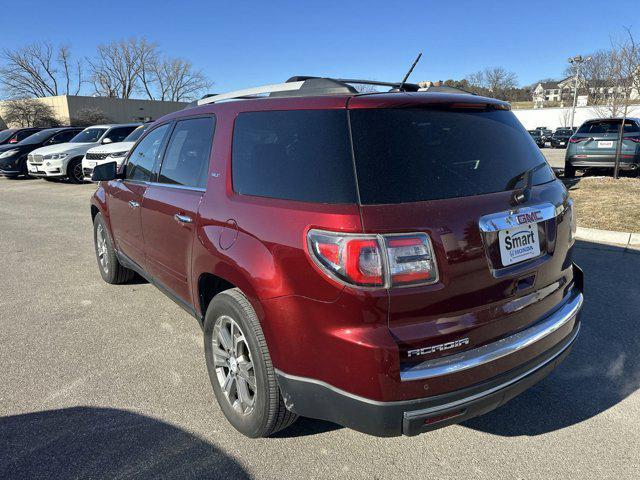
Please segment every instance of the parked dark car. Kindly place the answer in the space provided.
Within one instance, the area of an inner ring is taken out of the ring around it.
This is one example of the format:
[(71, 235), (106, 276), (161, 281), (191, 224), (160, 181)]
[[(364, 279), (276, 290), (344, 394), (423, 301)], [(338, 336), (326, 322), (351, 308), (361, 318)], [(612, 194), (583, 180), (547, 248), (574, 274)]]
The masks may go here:
[(540, 131), (542, 142), (542, 146), (545, 147), (551, 147), (552, 145), (552, 140), (553, 132), (549, 129), (546, 127), (537, 127), (536, 130)]
[[(570, 139), (565, 158), (565, 177), (574, 177), (577, 169), (585, 170), (595, 168), (602, 168), (613, 169), (615, 165), (615, 157), (622, 119), (598, 119), (586, 121)], [(621, 149), (620, 164), (620, 169), (636, 172), (640, 171), (640, 118), (628, 118), (625, 122)]]
[(54, 128), (41, 130), (29, 136), (23, 140), (17, 143), (0, 146), (0, 174), (9, 177), (17, 177), (23, 175), (28, 175), (26, 160), (29, 153), (38, 148), (45, 146), (58, 144), (67, 142), (81, 131), (83, 128), (71, 127)]
[(567, 148), (569, 140), (574, 133), (572, 129), (566, 128), (557, 128), (551, 138), (551, 146), (554, 148)]
[(544, 139), (541, 131), (536, 129), (537, 130), (528, 130), (528, 132), (534, 140), (536, 144), (539, 148), (543, 148), (544, 146)]
[(203, 328), (205, 359), (213, 390), (224, 415), (237, 430), (250, 437), (268, 436), (290, 425), (298, 415), (324, 419), (378, 436), (413, 435), (474, 417), (496, 408), (545, 377), (568, 354), (578, 334), (583, 282), (581, 270), (572, 263), (575, 225), (571, 199), (506, 102), (467, 94), (417, 92), (419, 85), (388, 83), (389, 93), (359, 94), (350, 81), (297, 76), (285, 84), (251, 89), (252, 93), (270, 93), (268, 98), (247, 98), (247, 90), (203, 98), (199, 105), (158, 119), (133, 146), (120, 170), (113, 161), (95, 167), (92, 180), (100, 182), (90, 202), (98, 272), (107, 283), (124, 283), (138, 272), (194, 316)]
[(42, 128), (34, 127), (30, 127), (28, 128), (17, 128), (7, 129), (0, 131), (0, 146), (8, 144), (14, 144), (19, 142), (23, 140), (29, 136), (43, 129)]

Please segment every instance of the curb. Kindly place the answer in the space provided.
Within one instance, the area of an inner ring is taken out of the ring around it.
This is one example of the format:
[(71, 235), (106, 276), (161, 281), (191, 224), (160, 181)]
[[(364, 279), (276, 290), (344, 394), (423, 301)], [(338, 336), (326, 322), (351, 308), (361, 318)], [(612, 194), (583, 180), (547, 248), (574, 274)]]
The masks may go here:
[(600, 243), (611, 244), (622, 246), (632, 249), (636, 249), (640, 250), (640, 233), (621, 232), (578, 227), (576, 234), (576, 239)]

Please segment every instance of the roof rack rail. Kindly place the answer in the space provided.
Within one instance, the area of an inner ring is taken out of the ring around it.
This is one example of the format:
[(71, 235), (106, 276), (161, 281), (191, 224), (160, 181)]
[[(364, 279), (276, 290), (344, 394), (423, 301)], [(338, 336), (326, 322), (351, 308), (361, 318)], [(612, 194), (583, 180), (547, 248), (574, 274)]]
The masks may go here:
[(198, 106), (219, 102), (225, 100), (250, 97), (261, 94), (297, 90), (301, 88), (305, 82), (303, 80), (298, 82), (294, 82), (278, 84), (273, 84), (249, 88), (216, 95), (206, 96), (197, 102)]
[(339, 94), (350, 94), (354, 95), (360, 93), (351, 85), (366, 85), (390, 87), (392, 92), (412, 92), (425, 91), (418, 84), (402, 82), (392, 82), (358, 79), (343, 79), (309, 76), (295, 76), (290, 78), (284, 83), (266, 85), (228, 92), (222, 94), (206, 95), (198, 101), (188, 105), (187, 108), (215, 103), (227, 100), (256, 98), (257, 95), (267, 94), (271, 97), (284, 97)]

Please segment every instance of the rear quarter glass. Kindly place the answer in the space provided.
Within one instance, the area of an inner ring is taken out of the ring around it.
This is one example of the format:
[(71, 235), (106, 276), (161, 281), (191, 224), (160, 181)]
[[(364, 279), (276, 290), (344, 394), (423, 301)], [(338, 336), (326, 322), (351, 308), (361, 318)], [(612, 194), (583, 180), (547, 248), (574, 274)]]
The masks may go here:
[(345, 110), (298, 110), (288, 111), (245, 112), (238, 115), (234, 127), (232, 161), (232, 179), (234, 191), (239, 194), (318, 203), (355, 203), (357, 199), (348, 129), (347, 114)]

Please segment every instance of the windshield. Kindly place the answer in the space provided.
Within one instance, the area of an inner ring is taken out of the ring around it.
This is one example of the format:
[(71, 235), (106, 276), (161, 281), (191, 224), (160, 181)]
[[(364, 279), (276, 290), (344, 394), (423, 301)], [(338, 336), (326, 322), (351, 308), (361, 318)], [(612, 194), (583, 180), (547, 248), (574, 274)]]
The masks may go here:
[(15, 130), (11, 129), (7, 129), (9, 130), (0, 131), (0, 142), (3, 142), (9, 139), (15, 132)]
[(107, 129), (105, 128), (87, 128), (71, 139), (69, 143), (93, 143), (98, 142), (101, 137)]
[[(477, 195), (510, 190), (524, 185), (522, 173), (546, 161), (530, 136), (510, 111), (483, 111), (432, 109), (362, 109), (351, 111), (352, 135), (360, 199), (363, 204), (382, 204), (424, 201)], [(547, 165), (533, 173), (533, 185), (549, 182), (556, 177)]]
[(56, 131), (46, 130), (41, 131), (33, 134), (19, 142), (17, 145), (28, 145), (37, 144), (41, 143), (56, 133)]
[(129, 134), (123, 141), (124, 142), (134, 142), (138, 140), (138, 139), (144, 132), (150, 124), (145, 124), (147, 125), (142, 125), (138, 127)]

